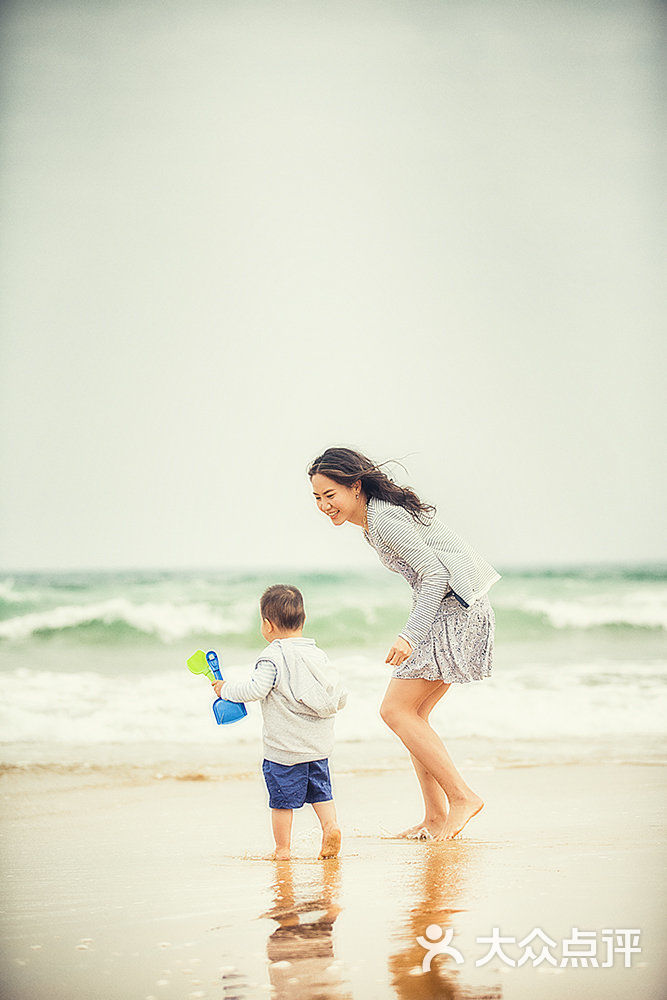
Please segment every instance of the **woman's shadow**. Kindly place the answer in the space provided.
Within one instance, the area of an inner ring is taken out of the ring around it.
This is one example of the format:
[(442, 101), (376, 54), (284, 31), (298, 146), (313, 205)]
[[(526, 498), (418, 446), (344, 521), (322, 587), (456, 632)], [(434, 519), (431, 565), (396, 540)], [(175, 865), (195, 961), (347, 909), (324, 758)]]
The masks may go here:
[(269, 962), (269, 978), (277, 1000), (312, 1000), (326, 996), (328, 1000), (352, 1000), (352, 992), (343, 979), (341, 963), (336, 962), (333, 947), (333, 925), (341, 910), (337, 902), (340, 889), (340, 859), (331, 859), (316, 867), (322, 872), (316, 884), (299, 885), (298, 896), (295, 887), (295, 872), (292, 861), (276, 861), (273, 885), (274, 899), (273, 906), (261, 916), (275, 920), (278, 925), (267, 940), (267, 955)]

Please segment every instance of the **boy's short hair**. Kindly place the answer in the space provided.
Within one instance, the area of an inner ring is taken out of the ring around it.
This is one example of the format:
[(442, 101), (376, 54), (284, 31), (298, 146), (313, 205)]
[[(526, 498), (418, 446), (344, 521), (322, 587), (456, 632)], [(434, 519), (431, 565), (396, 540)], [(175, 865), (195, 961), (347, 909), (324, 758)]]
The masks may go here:
[(262, 617), (270, 621), (279, 628), (285, 630), (295, 630), (301, 628), (305, 621), (305, 612), (302, 594), (294, 585), (276, 584), (267, 588), (262, 595), (260, 601), (260, 609)]

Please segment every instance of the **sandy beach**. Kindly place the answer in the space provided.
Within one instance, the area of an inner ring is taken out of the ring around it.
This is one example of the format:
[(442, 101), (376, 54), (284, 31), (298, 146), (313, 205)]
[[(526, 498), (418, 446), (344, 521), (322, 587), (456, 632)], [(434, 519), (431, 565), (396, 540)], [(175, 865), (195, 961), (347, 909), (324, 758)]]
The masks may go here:
[[(2, 846), (5, 881), (3, 912), (4, 995), (20, 1000), (87, 998), (312, 997), (348, 998), (459, 997), (560, 997), (575, 990), (578, 997), (659, 997), (666, 978), (663, 938), (665, 923), (661, 886), (664, 867), (664, 767), (645, 765), (514, 766), (465, 770), (467, 779), (487, 803), (456, 840), (442, 844), (399, 841), (390, 835), (420, 817), (417, 787), (408, 765), (396, 755), (389, 765), (361, 770), (333, 760), (335, 794), (344, 837), (342, 855), (335, 861), (317, 862), (318, 838), (314, 815), (305, 809), (295, 815), (293, 860), (282, 864), (261, 859), (271, 848), (265, 789), (253, 762), (213, 772), (115, 768), (10, 768), (3, 774)], [(516, 962), (527, 950), (517, 945), (537, 927), (556, 944), (549, 949), (557, 964), (514, 964), (496, 955), (480, 966), (495, 926), (505, 939), (504, 954)], [(575, 929), (594, 933), (599, 967), (562, 966), (563, 942)], [(429, 972), (421, 969), (426, 950), (416, 939), (436, 924), (463, 958), (435, 955)], [(609, 967), (603, 931), (638, 928), (641, 953), (613, 953)]]

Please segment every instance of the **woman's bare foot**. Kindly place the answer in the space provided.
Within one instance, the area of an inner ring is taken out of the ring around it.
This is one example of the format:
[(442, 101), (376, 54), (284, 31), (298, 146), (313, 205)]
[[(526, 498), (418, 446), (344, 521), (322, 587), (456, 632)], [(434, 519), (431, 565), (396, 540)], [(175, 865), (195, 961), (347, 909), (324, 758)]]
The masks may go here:
[(460, 800), (450, 799), (450, 808), (446, 824), (442, 833), (437, 839), (452, 839), (458, 835), (469, 820), (481, 810), (484, 805), (484, 801), (473, 792), (472, 795)]
[(320, 852), (318, 856), (318, 860), (336, 857), (340, 851), (341, 843), (341, 832), (338, 826), (331, 824), (323, 828), (323, 838)]
[(412, 839), (426, 824), (426, 820), (423, 821), (401, 832), (396, 835), (397, 838), (401, 838)]
[(447, 817), (447, 815), (439, 817), (435, 817), (429, 820), (425, 819), (421, 823), (417, 824), (398, 834), (396, 837), (406, 839), (428, 839), (441, 836), (444, 831)]
[(290, 860), (291, 856), (289, 848), (277, 848), (273, 853), (263, 856), (263, 860)]

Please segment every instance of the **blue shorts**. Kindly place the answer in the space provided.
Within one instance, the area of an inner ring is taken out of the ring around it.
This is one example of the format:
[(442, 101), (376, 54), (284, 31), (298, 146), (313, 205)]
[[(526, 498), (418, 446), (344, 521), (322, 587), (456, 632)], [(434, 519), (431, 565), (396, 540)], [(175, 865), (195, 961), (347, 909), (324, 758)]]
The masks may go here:
[(263, 759), (262, 769), (269, 794), (269, 807), (273, 809), (289, 809), (300, 808), (306, 803), (316, 803), (333, 799), (328, 762), (328, 758), (289, 765), (285, 765)]

